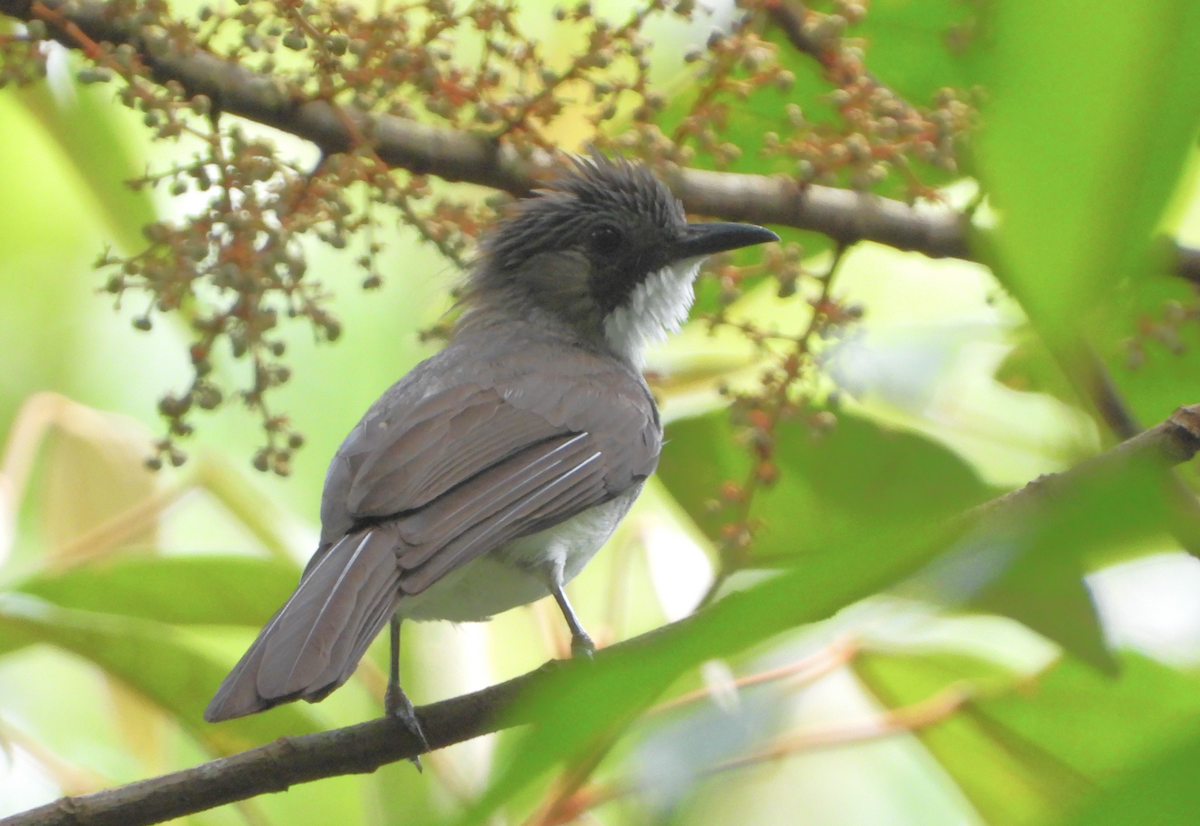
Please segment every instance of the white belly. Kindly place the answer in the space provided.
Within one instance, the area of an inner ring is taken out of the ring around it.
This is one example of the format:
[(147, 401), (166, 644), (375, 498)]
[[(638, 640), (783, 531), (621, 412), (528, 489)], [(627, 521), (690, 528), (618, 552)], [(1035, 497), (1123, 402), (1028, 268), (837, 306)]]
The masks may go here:
[(445, 576), (420, 594), (402, 597), (397, 606), (397, 613), (404, 618), (419, 620), (482, 621), (509, 609), (535, 601), (550, 594), (548, 583), (553, 570), (560, 567), (564, 584), (574, 578), (611, 535), (640, 492), (637, 486), (614, 500), (586, 511), (556, 526), (522, 538), (478, 558)]

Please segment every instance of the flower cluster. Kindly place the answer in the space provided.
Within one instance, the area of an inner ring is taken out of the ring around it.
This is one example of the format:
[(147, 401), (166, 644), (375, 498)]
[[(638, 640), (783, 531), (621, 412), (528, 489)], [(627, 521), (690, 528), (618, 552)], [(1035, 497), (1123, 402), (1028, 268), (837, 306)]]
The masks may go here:
[[(238, 399), (259, 415), (266, 437), (253, 466), (285, 475), (302, 440), (285, 413), (269, 406), (270, 391), (290, 379), (281, 324), (305, 322), (321, 340), (337, 339), (342, 326), (330, 309), (330, 290), (307, 272), (306, 251), (315, 242), (346, 250), (360, 270), (362, 288), (377, 288), (384, 278), (375, 262), (390, 229), (398, 224), (414, 230), (459, 267), (468, 267), (480, 228), (492, 223), (509, 194), (482, 199), (477, 189), (432, 181), (419, 168), (390, 168), (376, 151), (384, 121), (436, 125), (486, 140), (533, 168), (558, 151), (565, 135), (639, 159), (669, 174), (674, 166), (732, 167), (757, 158), (778, 159), (798, 187), (821, 181), (871, 190), (899, 170), (911, 197), (930, 196), (912, 161), (954, 169), (957, 138), (970, 127), (972, 109), (964, 94), (946, 90), (926, 109), (905, 102), (864, 69), (864, 44), (844, 35), (866, 12), (864, 4), (838, 1), (830, 14), (800, 8), (786, 21), (779, 1), (741, 0), (734, 22), (681, 55), (671, 83), (655, 83), (648, 22), (690, 24), (707, 14), (691, 0), (650, 0), (620, 20), (610, 20), (588, 0), (558, 7), (549, 21), (530, 22), (511, 0), (402, 0), (364, 9), (327, 0), (240, 0), (187, 17), (174, 17), (164, 0), (112, 0), (87, 12), (104, 17), (107, 40), (89, 35), (72, 17), (90, 0), (75, 0), (53, 8), (35, 1), (20, 33), (0, 35), (0, 80), (26, 81), (44, 73), (45, 37), (71, 42), (83, 56), (81, 83), (115, 83), (118, 101), (138, 111), (152, 138), (178, 142), (181, 161), (131, 182), (189, 199), (188, 221), (160, 221), (145, 228), (147, 247), (128, 256), (106, 251), (99, 262), (114, 300), (136, 308), (134, 327), (148, 330), (163, 313), (182, 316), (192, 330), (190, 383), (159, 400), (168, 428), (150, 465), (185, 461), (177, 440), (193, 431), (193, 414)], [(739, 401), (739, 409), (768, 411), (768, 422), (790, 414), (798, 385), (814, 381), (813, 343), (853, 314), (838, 306), (829, 290), (830, 276), (806, 271), (801, 247), (791, 242), (751, 265), (714, 264), (721, 307), (733, 302), (750, 279), (774, 278), (781, 296), (813, 292), (814, 324), (754, 397)], [(222, 79), (235, 76), (279, 104), (278, 111), (322, 103), (349, 138), (345, 146), (304, 165), (224, 114)], [(778, 129), (761, 135), (752, 158), (731, 135), (740, 106), (773, 101)], [(825, 87), (835, 119), (810, 123), (804, 114), (811, 101), (791, 99), (799, 71), (811, 72)], [(237, 386), (223, 386), (212, 365), (225, 357), (247, 366), (247, 379)], [(771, 334), (742, 324), (740, 331), (761, 344)], [(178, 71), (190, 59), (205, 70)], [(709, 322), (727, 323), (721, 310)]]
[(47, 33), (46, 25), (37, 19), (18, 27), (18, 31), (8, 32), (0, 30), (0, 89), (8, 85), (24, 86), (46, 77)]
[(843, 36), (847, 30), (866, 16), (865, 4), (838, 1), (836, 10), (827, 14), (807, 8), (788, 23), (793, 44), (812, 55), (822, 68), (824, 78), (832, 87), (821, 102), (835, 111), (839, 122), (809, 122), (799, 102), (785, 105), (788, 132), (766, 134), (764, 154), (791, 158), (800, 180), (832, 185), (844, 185), (862, 191), (875, 189), (895, 172), (902, 176), (909, 199), (937, 197), (914, 170), (914, 160), (951, 173), (957, 171), (957, 154), (962, 136), (973, 129), (978, 90), (968, 93), (946, 87), (939, 90), (928, 105), (914, 105), (883, 84), (868, 71), (865, 63), (866, 41)]

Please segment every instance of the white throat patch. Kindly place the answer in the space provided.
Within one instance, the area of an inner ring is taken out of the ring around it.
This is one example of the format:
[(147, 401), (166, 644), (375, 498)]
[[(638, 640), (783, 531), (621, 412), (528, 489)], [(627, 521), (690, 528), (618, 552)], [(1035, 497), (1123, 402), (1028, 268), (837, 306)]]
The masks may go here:
[(627, 358), (640, 370), (644, 365), (645, 351), (650, 345), (660, 342), (670, 333), (678, 331), (686, 319), (694, 299), (694, 283), (702, 258), (698, 257), (673, 263), (651, 274), (633, 290), (627, 302), (612, 311), (604, 321), (603, 331), (608, 344), (619, 354)]

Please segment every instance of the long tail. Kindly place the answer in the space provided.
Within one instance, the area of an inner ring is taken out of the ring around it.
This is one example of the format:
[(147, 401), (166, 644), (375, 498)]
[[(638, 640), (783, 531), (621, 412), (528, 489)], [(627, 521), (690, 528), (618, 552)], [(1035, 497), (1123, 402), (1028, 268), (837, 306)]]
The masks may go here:
[(393, 613), (399, 594), (396, 549), (400, 539), (395, 526), (381, 525), (344, 537), (307, 568), (295, 592), (268, 623), (219, 688), (203, 715), (209, 723), (248, 715), (300, 697), (314, 703), (348, 680), (366, 649)]

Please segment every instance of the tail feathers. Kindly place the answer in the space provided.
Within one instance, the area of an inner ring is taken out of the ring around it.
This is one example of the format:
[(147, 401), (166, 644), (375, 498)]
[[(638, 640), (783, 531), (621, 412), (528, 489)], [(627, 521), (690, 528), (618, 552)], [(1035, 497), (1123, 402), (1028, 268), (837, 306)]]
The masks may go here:
[(346, 681), (353, 672), (369, 644), (388, 621), (399, 595), (396, 551), (399, 538), (394, 526), (377, 526), (345, 537), (307, 568), (296, 591), (259, 634), (256, 640), (223, 682), (203, 715), (209, 723), (249, 715), (298, 698), (316, 702)]

